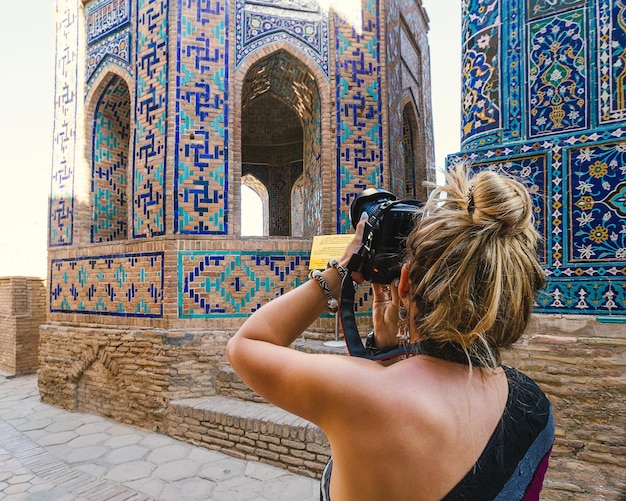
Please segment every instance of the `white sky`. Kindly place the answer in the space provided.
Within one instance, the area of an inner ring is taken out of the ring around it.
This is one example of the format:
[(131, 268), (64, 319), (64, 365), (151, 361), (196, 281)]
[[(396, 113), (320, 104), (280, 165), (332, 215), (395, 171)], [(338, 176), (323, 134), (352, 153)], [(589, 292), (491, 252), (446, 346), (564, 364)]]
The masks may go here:
[[(0, 276), (46, 276), (47, 213), (50, 184), (54, 103), (54, 18), (55, 0), (2, 0), (0, 10)], [(443, 168), (445, 156), (458, 151), (460, 146), (460, 54), (461, 14), (460, 0), (422, 0), (432, 23), (429, 36), (431, 52), (432, 90), (437, 168)]]

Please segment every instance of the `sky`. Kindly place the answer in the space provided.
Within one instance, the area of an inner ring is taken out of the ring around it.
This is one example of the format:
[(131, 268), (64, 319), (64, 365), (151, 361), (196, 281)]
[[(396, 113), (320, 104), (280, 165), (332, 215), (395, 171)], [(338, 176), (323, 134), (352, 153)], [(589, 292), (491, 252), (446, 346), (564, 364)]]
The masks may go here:
[[(0, 277), (15, 276), (46, 277), (47, 216), (52, 160), (52, 145), (54, 102), (54, 22), (55, 0), (2, 0), (0, 6)], [(460, 0), (421, 0), (430, 18), (429, 38), (431, 55), (431, 71), (436, 163), (437, 169), (443, 169), (446, 155), (457, 152), (460, 147), (460, 101), (461, 11)]]

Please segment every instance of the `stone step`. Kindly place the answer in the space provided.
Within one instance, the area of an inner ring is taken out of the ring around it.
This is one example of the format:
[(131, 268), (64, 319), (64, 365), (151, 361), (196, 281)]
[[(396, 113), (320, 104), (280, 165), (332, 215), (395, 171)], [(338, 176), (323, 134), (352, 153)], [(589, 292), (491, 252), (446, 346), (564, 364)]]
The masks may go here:
[(241, 459), (257, 461), (277, 466), (298, 474), (319, 478), (330, 456), (330, 449), (326, 436), (317, 426), (301, 418), (270, 404), (219, 396), (175, 400), (169, 403), (167, 434), (182, 440), (216, 450)]

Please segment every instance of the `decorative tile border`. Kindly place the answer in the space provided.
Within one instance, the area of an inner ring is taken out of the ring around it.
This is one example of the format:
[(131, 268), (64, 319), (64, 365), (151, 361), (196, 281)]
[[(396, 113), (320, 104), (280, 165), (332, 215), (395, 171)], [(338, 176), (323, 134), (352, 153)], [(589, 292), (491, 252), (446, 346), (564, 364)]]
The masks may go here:
[(255, 311), (264, 303), (301, 284), (307, 277), (309, 261), (309, 252), (288, 252), (284, 253), (241, 251), (226, 252), (210, 251), (179, 252), (178, 261), (179, 283), (179, 318), (245, 318)]
[(164, 256), (161, 252), (150, 253), (126, 254), (60, 259), (51, 259), (50, 300), (50, 313), (70, 313), (135, 317), (147, 317), (158, 318), (163, 316)]

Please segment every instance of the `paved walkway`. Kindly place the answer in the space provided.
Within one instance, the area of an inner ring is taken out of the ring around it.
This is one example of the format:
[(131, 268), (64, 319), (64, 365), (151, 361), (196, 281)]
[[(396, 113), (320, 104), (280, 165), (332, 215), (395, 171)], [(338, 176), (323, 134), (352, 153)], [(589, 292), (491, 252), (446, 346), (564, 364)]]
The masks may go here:
[(149, 432), (102, 417), (86, 414), (68, 412), (40, 402), (35, 375), (6, 379), (0, 376), (0, 500), (51, 501), (135, 501), (158, 500), (186, 501), (205, 500), (228, 501), (248, 500), (263, 501), (311, 501), (319, 499), (319, 481), (289, 473), (276, 467), (236, 459), (204, 448), (193, 446), (164, 435)]

